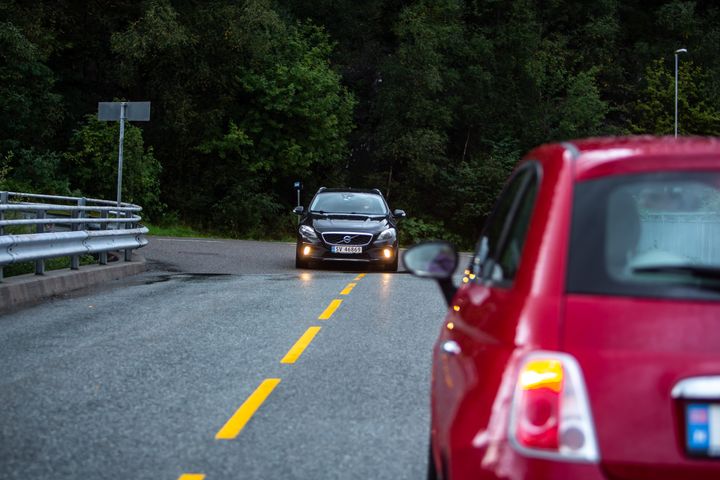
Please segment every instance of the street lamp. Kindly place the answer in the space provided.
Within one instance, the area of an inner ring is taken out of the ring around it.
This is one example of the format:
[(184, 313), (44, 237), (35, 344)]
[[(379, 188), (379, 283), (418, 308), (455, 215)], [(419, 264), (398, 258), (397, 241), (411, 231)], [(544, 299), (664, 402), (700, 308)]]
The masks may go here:
[(675, 51), (675, 120), (674, 135), (677, 139), (678, 131), (678, 69), (679, 53), (687, 53), (687, 49), (682, 48)]

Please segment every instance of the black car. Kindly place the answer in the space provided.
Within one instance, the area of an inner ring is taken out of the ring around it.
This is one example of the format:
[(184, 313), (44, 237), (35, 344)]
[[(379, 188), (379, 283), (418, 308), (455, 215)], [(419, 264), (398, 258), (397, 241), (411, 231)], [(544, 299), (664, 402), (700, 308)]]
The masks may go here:
[(347, 188), (329, 188), (321, 187), (314, 196), (307, 211), (301, 206), (295, 208), (294, 213), (302, 216), (297, 233), (296, 260), (296, 268), (304, 268), (326, 261), (360, 262), (380, 267), (387, 271), (397, 271), (398, 263), (398, 240), (396, 223), (398, 219), (407, 216), (402, 209), (391, 212), (381, 192), (377, 189), (367, 190)]

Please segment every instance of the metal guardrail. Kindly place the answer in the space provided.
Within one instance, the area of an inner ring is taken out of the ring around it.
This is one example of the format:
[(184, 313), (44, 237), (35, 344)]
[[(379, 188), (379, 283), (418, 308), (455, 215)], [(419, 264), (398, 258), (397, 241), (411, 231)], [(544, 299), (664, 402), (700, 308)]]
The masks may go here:
[(103, 265), (108, 263), (108, 251), (124, 251), (124, 261), (130, 261), (132, 250), (148, 244), (145, 235), (149, 229), (139, 224), (142, 207), (124, 202), (119, 208), (116, 202), (105, 200), (87, 198), (45, 195), (2, 191), (0, 195), (0, 282), (3, 278), (3, 267), (20, 262), (35, 261), (35, 274), (43, 275), (45, 271), (45, 260), (60, 257), (70, 257), (70, 269), (77, 270), (80, 266), (80, 256), (86, 254), (98, 254), (98, 263)]

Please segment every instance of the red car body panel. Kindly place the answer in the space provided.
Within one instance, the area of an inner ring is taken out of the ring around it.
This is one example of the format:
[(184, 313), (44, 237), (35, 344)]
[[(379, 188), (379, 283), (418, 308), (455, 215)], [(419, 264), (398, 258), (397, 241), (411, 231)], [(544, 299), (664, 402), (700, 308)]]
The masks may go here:
[[(683, 451), (682, 406), (669, 395), (674, 385), (686, 376), (720, 375), (720, 329), (714, 328), (720, 314), (720, 303), (713, 302), (566, 294), (566, 282), (574, 184), (608, 175), (670, 170), (720, 170), (720, 142), (706, 139), (679, 139), (637, 138), (625, 139), (593, 139), (567, 144), (542, 146), (530, 152), (521, 163), (532, 161), (542, 166), (539, 187), (517, 274), (511, 287), (469, 281), (458, 288), (434, 349), (431, 398), (432, 456), (443, 479), (496, 479), (720, 478), (720, 461), (689, 459)], [(580, 463), (524, 457), (508, 440), (508, 419), (516, 378), (517, 361), (522, 354), (536, 349), (570, 353), (576, 358), (583, 372), (594, 418), (600, 456), (600, 463)], [(449, 341), (456, 342), (462, 355), (448, 355), (442, 348)]]
[(607, 175), (616, 175), (652, 171), (675, 170), (702, 170), (707, 169), (718, 170), (718, 152), (720, 148), (720, 141), (716, 139), (692, 138), (680, 138), (629, 137), (622, 139), (591, 139), (572, 143), (580, 155), (574, 163), (575, 179), (580, 181)]
[(719, 374), (720, 366), (718, 351), (720, 332), (716, 327), (720, 316), (717, 303), (571, 295), (567, 298), (565, 311), (564, 350), (574, 355), (583, 368), (594, 414), (602, 457), (602, 464), (619, 478), (642, 479), (677, 478), (678, 467), (692, 466), (696, 471), (692, 478), (699, 478), (704, 469), (710, 478), (718, 478), (720, 467), (716, 461), (691, 460), (685, 455), (683, 446), (684, 436), (680, 401), (671, 399), (671, 390), (680, 380), (690, 377)]

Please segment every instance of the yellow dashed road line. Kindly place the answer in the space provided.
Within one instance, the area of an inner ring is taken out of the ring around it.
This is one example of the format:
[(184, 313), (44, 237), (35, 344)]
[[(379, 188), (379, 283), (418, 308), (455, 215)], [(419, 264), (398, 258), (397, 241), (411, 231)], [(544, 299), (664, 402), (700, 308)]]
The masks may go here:
[(329, 305), (318, 318), (318, 319), (322, 320), (326, 320), (330, 318), (334, 312), (335, 312), (342, 302), (342, 300), (336, 299), (332, 301)]
[(357, 284), (355, 283), (350, 283), (339, 293), (342, 295), (348, 295)]
[(279, 378), (271, 378), (263, 381), (260, 385), (240, 407), (221, 429), (216, 435), (216, 439), (226, 440), (235, 439), (253, 415), (281, 381)]
[(293, 364), (301, 355), (316, 335), (320, 331), (321, 327), (310, 327), (292, 347), (281, 361), (284, 364)]
[[(236, 438), (255, 413), (282, 380), (278, 378), (269, 378), (264, 380), (237, 410), (234, 414), (217, 433), (215, 438), (219, 440), (230, 440)], [(290, 349), (280, 362), (284, 364), (291, 364), (295, 363), (322, 328), (314, 326), (309, 327), (306, 331)], [(339, 299), (334, 299), (317, 319), (326, 320), (330, 318), (343, 302)], [(191, 473), (181, 474), (178, 480), (205, 480), (205, 474)], [(357, 283), (349, 283), (339, 294), (343, 295), (349, 295)], [(355, 277), (354, 282), (361, 280), (367, 275), (363, 272)]]
[(179, 477), (178, 480), (204, 480), (206, 475), (202, 474), (190, 473), (192, 474), (184, 474)]

